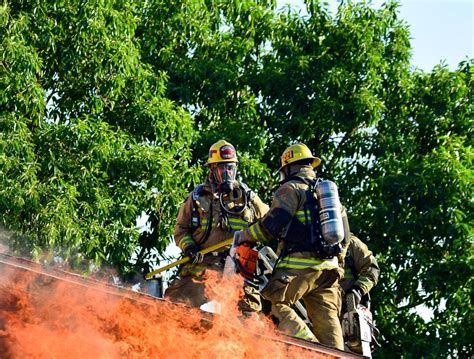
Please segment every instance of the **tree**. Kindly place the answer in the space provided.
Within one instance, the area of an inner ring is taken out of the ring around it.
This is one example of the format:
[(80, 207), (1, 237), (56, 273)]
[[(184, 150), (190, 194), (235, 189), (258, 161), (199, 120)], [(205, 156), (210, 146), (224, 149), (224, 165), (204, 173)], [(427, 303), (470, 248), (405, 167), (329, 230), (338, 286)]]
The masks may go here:
[[(143, 40), (141, 48), (144, 60), (151, 64), (156, 71), (165, 71), (168, 77), (166, 95), (187, 109), (192, 115), (198, 130), (192, 147), (194, 162), (202, 164), (210, 145), (223, 137), (235, 145), (239, 155), (239, 171), (253, 189), (269, 193), (274, 181), (269, 181), (271, 176), (265, 160), (268, 133), (258, 114), (259, 93), (251, 88), (251, 80), (257, 73), (261, 55), (265, 50), (273, 24), (275, 1), (267, 0), (258, 1), (252, 0), (202, 2), (184, 1), (176, 2), (148, 1), (143, 12), (143, 20), (139, 32)], [(168, 18), (166, 22), (162, 21), (163, 17)]]
[[(124, 273), (131, 270), (129, 261), (137, 247), (139, 236), (136, 226), (136, 218), (146, 211), (152, 215), (156, 226), (142, 237), (142, 245), (163, 250), (168, 242), (176, 209), (175, 204), (182, 198), (185, 185), (192, 177), (188, 162), (190, 158), (189, 146), (192, 136), (192, 127), (189, 115), (164, 97), (165, 75), (154, 72), (140, 61), (139, 45), (134, 37), (137, 24), (134, 2), (68, 2), (67, 7), (55, 3), (13, 1), (2, 6), (2, 88), (1, 122), (2, 128), (2, 173), (1, 210), (3, 223), (28, 235), (30, 240), (25, 248), (39, 257), (44, 250), (51, 250), (68, 258), (86, 258), (113, 265)], [(26, 244), (19, 241), (14, 245), (24, 248)]]
[[(244, 0), (204, 2), (187, 1), (106, 1), (71, 2), (9, 1), (0, 8), (1, 61), (0, 66), (0, 212), (5, 225), (28, 237), (14, 240), (13, 245), (37, 256), (48, 250), (72, 259), (111, 264), (124, 274), (147, 269), (168, 244), (178, 208), (188, 190), (203, 179), (201, 167), (210, 144), (223, 137), (237, 146), (243, 178), (267, 200), (277, 180), (280, 153), (290, 144), (302, 140), (323, 160), (319, 175), (337, 181), (353, 229), (377, 255), (382, 267), (382, 277), (373, 294), (376, 321), (382, 332), (380, 357), (466, 355), (473, 351), (469, 336), (472, 331), (472, 178), (473, 60), (464, 62), (453, 72), (440, 65), (428, 73), (410, 70), (409, 28), (398, 18), (397, 2), (388, 2), (376, 10), (368, 3), (342, 2), (334, 16), (323, 2), (307, 0), (308, 17), (289, 10), (275, 11), (275, 1)], [(135, 229), (137, 217), (148, 214), (148, 229), (141, 234)], [(420, 317), (420, 305), (433, 311), (429, 322)]]
[[(373, 163), (371, 180), (360, 194), (361, 199), (355, 209), (358, 227), (363, 229), (373, 248), (380, 256), (383, 268), (381, 284), (377, 289), (378, 320), (385, 337), (384, 353), (398, 357), (406, 353), (415, 356), (429, 355), (435, 357), (447, 355), (462, 356), (472, 353), (473, 347), (466, 328), (473, 328), (471, 294), (473, 273), (472, 230), (472, 161), (473, 61), (463, 63), (454, 73), (439, 65), (429, 74), (415, 72), (412, 76), (412, 86), (408, 89), (409, 99), (403, 111), (380, 122), (377, 127), (377, 156)], [(431, 321), (425, 322), (420, 315), (420, 305), (433, 311)], [(400, 328), (393, 323), (404, 323)]]

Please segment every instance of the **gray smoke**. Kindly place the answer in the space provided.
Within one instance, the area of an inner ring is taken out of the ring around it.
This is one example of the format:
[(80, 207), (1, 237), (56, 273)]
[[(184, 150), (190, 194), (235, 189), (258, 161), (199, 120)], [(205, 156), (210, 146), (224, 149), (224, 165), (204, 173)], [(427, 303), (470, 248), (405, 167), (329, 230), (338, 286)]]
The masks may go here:
[(5, 228), (1, 223), (0, 225), (0, 253), (7, 253), (9, 252), (9, 248), (7, 243), (12, 235), (12, 233)]

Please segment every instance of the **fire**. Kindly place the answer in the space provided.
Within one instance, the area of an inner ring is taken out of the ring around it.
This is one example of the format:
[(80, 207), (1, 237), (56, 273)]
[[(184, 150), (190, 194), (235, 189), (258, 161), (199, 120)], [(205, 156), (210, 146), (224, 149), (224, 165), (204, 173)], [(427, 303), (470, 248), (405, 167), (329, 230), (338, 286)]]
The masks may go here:
[(86, 286), (32, 273), (28, 271), (7, 269), (0, 277), (0, 358), (7, 358), (273, 358), (297, 358), (314, 357), (315, 353), (296, 347), (292, 347), (272, 339), (278, 336), (272, 321), (257, 315), (245, 317), (237, 311), (237, 302), (242, 293), (242, 279), (238, 276), (221, 279), (211, 274), (208, 279), (208, 290), (214, 300), (221, 304), (221, 315), (206, 314), (199, 310), (143, 296), (133, 296), (131, 292), (114, 293), (105, 285)]

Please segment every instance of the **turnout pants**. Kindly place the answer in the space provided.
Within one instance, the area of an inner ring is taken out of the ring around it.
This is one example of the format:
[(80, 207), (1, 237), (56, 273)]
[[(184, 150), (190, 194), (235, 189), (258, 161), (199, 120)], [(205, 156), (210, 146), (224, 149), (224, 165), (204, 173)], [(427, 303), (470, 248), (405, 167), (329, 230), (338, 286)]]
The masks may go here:
[[(288, 334), (295, 337), (321, 343), (344, 351), (343, 337), (339, 317), (341, 302), (341, 297), (338, 284), (339, 280), (338, 270), (316, 270), (308, 268), (306, 269), (276, 269), (267, 285), (262, 292), (262, 296), (272, 302), (272, 313), (279, 321), (278, 329)], [(292, 305), (301, 299), (303, 300), (312, 326), (312, 330), (308, 327), (301, 317), (293, 310)]]

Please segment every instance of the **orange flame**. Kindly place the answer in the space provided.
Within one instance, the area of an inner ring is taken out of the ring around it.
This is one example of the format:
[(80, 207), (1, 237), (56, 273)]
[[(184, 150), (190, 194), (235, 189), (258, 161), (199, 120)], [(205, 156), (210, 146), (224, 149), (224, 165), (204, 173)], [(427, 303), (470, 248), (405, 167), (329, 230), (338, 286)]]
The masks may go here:
[(83, 286), (23, 271), (8, 269), (0, 278), (0, 358), (199, 358), (297, 358), (314, 357), (315, 353), (296, 347), (292, 347), (271, 339), (277, 336), (273, 323), (269, 320), (258, 316), (244, 317), (238, 312), (237, 301), (242, 295), (242, 279), (238, 276), (222, 279), (211, 274), (207, 281), (208, 294), (222, 305), (221, 315), (210, 315), (199, 310), (161, 300), (153, 300), (147, 297), (132, 298), (107, 292), (103, 286)]

